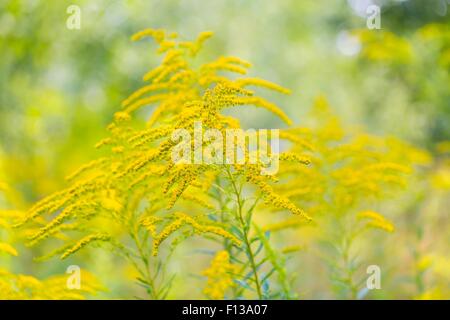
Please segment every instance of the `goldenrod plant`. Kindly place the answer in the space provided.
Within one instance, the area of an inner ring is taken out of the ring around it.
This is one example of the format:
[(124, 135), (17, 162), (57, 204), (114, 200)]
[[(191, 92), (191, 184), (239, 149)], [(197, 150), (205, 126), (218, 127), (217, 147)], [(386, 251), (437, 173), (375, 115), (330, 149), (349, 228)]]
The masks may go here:
[[(286, 23), (295, 33), (279, 24), (276, 38), (255, 36), (251, 23), (242, 29), (254, 37), (250, 49), (238, 41), (248, 41), (247, 35), (226, 37), (219, 28), (215, 38), (209, 30), (188, 41), (195, 28), (173, 28), (181, 32), (170, 32), (163, 29), (143, 29), (125, 42), (123, 35), (136, 28), (136, 24), (110, 25), (110, 34), (100, 41), (91, 22), (84, 20), (80, 31), (69, 30), (68, 38), (81, 36), (69, 45), (75, 58), (88, 51), (97, 65), (93, 72), (90, 64), (64, 69), (68, 59), (54, 60), (61, 64), (49, 69), (36, 81), (20, 70), (30, 64), (39, 71), (51, 51), (59, 52), (45, 36), (38, 39), (40, 49), (24, 44), (20, 36), (29, 32), (17, 24), (18, 36), (7, 35), (8, 44), (0, 68), (9, 79), (5, 96), (0, 95), (0, 299), (262, 299), (448, 299), (450, 285), (448, 245), (449, 154), (448, 125), (441, 118), (448, 103), (449, 31), (446, 23), (425, 24), (407, 36), (384, 27), (380, 30), (353, 29), (337, 47), (352, 55), (336, 58), (329, 46), (307, 47), (326, 38), (308, 39), (287, 16)], [(366, 72), (368, 79), (379, 77), (399, 95), (377, 92), (377, 99), (360, 88), (374, 83), (357, 84)], [(342, 73), (342, 82), (355, 85), (343, 94), (341, 83), (330, 89), (334, 77), (324, 78), (324, 61), (329, 63), (330, 72), (355, 70), (353, 83)], [(0, 12), (0, 24), (6, 31), (14, 20)], [(280, 8), (273, 3), (269, 9), (263, 0), (261, 6), (276, 17)], [(3, 5), (14, 18), (21, 5)], [(398, 116), (395, 103), (412, 107)], [(43, 82), (61, 81), (60, 86), (43, 88)], [(398, 132), (381, 120), (398, 122)], [(3, 61), (16, 61), (10, 73)], [(294, 11), (306, 4), (284, 4)], [(236, 53), (256, 63), (254, 70), (250, 62), (230, 54)], [(10, 128), (20, 122), (20, 133)], [(311, 69), (318, 68), (317, 78), (312, 75)], [(355, 95), (348, 107), (347, 95)], [(315, 3), (307, 9), (317, 13)], [(84, 82), (75, 91), (72, 84)], [(285, 48), (283, 40), (295, 45)], [(354, 45), (355, 52), (345, 47)]]
[[(284, 186), (280, 186), (283, 193), (291, 197), (293, 201), (313, 214), (315, 220), (313, 242), (308, 240), (311, 251), (321, 257), (329, 267), (331, 284), (335, 289), (337, 298), (361, 298), (368, 293), (366, 285), (367, 274), (365, 268), (368, 264), (361, 261), (366, 255), (361, 250), (367, 246), (365, 250), (369, 255), (376, 250), (364, 242), (365, 234), (375, 229), (385, 233), (386, 237), (395, 232), (395, 224), (382, 212), (383, 205), (409, 185), (412, 172), (429, 164), (431, 160), (429, 154), (404, 143), (397, 139), (372, 136), (357, 128), (350, 130), (344, 128), (337, 117), (331, 111), (326, 100), (322, 97), (317, 97), (311, 113), (311, 127), (295, 128), (287, 130), (293, 141), (298, 140), (301, 144), (293, 142), (293, 151), (302, 148), (303, 141), (309, 141), (314, 148), (313, 166), (307, 169), (291, 166), (283, 166), (282, 175), (290, 181)], [(288, 223), (284, 227), (293, 227)]]
[[(179, 244), (194, 236), (208, 239), (217, 250), (209, 268), (197, 273), (208, 278), (203, 291), (206, 297), (214, 299), (232, 298), (295, 299), (301, 295), (292, 286), (294, 280), (285, 263), (299, 250), (318, 255), (330, 266), (330, 279), (339, 297), (360, 298), (367, 293), (353, 246), (370, 229), (379, 229), (388, 234), (395, 231), (394, 223), (377, 211), (384, 199), (408, 184), (408, 177), (417, 166), (430, 162), (427, 154), (395, 139), (371, 136), (359, 130), (347, 132), (332, 113), (324, 97), (317, 97), (311, 116), (312, 127), (292, 127), (292, 120), (275, 104), (257, 95), (253, 88), (272, 90), (284, 94), (290, 94), (289, 90), (264, 79), (245, 77), (250, 63), (233, 56), (224, 56), (199, 66), (195, 64), (196, 56), (212, 33), (203, 31), (194, 41), (181, 40), (177, 34), (155, 29), (147, 29), (133, 35), (132, 39), (153, 38), (158, 45), (157, 52), (163, 55), (162, 63), (145, 74), (143, 80), (148, 83), (125, 99), (108, 127), (109, 136), (97, 143), (96, 148), (106, 149), (103, 156), (84, 165), (67, 177), (68, 187), (44, 198), (33, 205), (15, 223), (16, 230), (27, 230), (27, 245), (35, 247), (48, 242), (55, 248), (36, 259), (41, 261), (55, 257), (64, 260), (92, 246), (99, 246), (123, 258), (135, 269), (137, 282), (144, 287), (148, 298), (159, 299), (174, 297), (171, 288), (178, 279), (166, 267)], [(288, 127), (276, 134), (291, 146), (282, 152), (274, 148), (275, 133), (265, 130), (263, 135), (241, 129), (238, 119), (222, 112), (230, 107), (263, 108), (283, 120)], [(228, 130), (232, 130), (232, 139), (242, 140), (244, 148), (256, 138), (256, 150), (244, 150), (242, 158), (238, 159), (238, 150), (226, 148), (221, 140), (205, 138), (208, 129), (228, 139)], [(284, 247), (273, 244), (272, 237), (287, 229), (298, 230), (300, 236), (302, 227), (315, 229), (313, 236), (290, 239)], [(145, 124), (135, 120), (148, 107), (154, 107)], [(2, 250), (14, 255), (16, 250), (5, 242)], [(271, 173), (266, 170), (279, 161)]]
[[(68, 279), (66, 275), (55, 275), (42, 280), (29, 275), (13, 273), (2, 266), (0, 269), (0, 299), (25, 300), (30, 299), (41, 300), (74, 299), (78, 300), (93, 296), (103, 288), (96, 278), (91, 274), (85, 270), (81, 271), (85, 280), (83, 287), (71, 288), (68, 284)], [(18, 239), (14, 240), (12, 229), (12, 221), (19, 219), (23, 216), (23, 212), (19, 210), (9, 209), (1, 209), (0, 230), (0, 255), (8, 255), (14, 259), (19, 256), (19, 251), (14, 247), (13, 242), (18, 242)], [(6, 200), (11, 203), (16, 203), (19, 201), (18, 196), (6, 183), (0, 183), (0, 191)]]
[[(146, 289), (151, 298), (159, 299), (167, 296), (173, 276), (165, 277), (165, 265), (175, 244), (192, 235), (222, 238), (227, 249), (235, 255), (245, 254), (249, 261), (241, 263), (241, 284), (256, 290), (257, 298), (268, 297), (267, 276), (263, 277), (257, 273), (261, 261), (256, 261), (255, 240), (265, 244), (264, 240), (249, 234), (253, 209), (244, 209), (248, 202), (242, 195), (243, 186), (247, 181), (258, 189), (252, 208), (254, 208), (261, 197), (269, 204), (289, 211), (303, 219), (312, 220), (305, 212), (281, 195), (275, 193), (269, 182), (276, 177), (264, 174), (265, 164), (260, 161), (250, 163), (251, 152), (247, 153), (243, 162), (215, 164), (173, 163), (173, 155), (178, 153), (179, 145), (173, 141), (173, 132), (178, 129), (187, 129), (194, 133), (196, 123), (223, 133), (228, 129), (240, 130), (238, 119), (220, 114), (224, 108), (252, 105), (266, 109), (290, 124), (290, 120), (278, 106), (256, 95), (246, 87), (257, 86), (285, 93), (289, 91), (266, 80), (254, 78), (229, 79), (219, 73), (225, 71), (244, 75), (251, 64), (235, 57), (221, 57), (194, 70), (190, 64), (205, 40), (211, 36), (210, 32), (201, 33), (195, 41), (179, 41), (176, 34), (168, 34), (164, 31), (148, 29), (133, 35), (133, 40), (151, 36), (159, 45), (158, 52), (164, 54), (163, 63), (144, 75), (144, 80), (151, 82), (134, 93), (123, 102), (122, 110), (115, 113), (113, 122), (108, 127), (111, 134), (97, 144), (97, 148), (110, 148), (110, 154), (85, 165), (66, 178), (72, 185), (41, 200), (29, 209), (24, 219), (16, 224), (17, 228), (30, 227), (39, 229), (29, 237), (29, 245), (35, 245), (63, 234), (67, 240), (44, 258), (57, 255), (64, 260), (89, 245), (103, 245), (126, 258), (136, 269), (139, 274), (138, 280)], [(155, 109), (143, 129), (132, 125), (132, 116), (142, 108), (155, 103)], [(301, 153), (283, 153), (278, 160), (308, 165), (309, 157)], [(218, 200), (211, 192), (218, 194), (227, 202), (233, 201), (234, 208), (218, 207)], [(39, 225), (39, 220), (45, 216), (54, 216), (49, 222)], [(161, 252), (161, 246), (174, 237), (166, 252)], [(205, 146), (200, 142), (198, 147), (194, 141), (193, 154)], [(248, 271), (254, 284), (246, 284)], [(264, 144), (258, 139), (258, 148)]]

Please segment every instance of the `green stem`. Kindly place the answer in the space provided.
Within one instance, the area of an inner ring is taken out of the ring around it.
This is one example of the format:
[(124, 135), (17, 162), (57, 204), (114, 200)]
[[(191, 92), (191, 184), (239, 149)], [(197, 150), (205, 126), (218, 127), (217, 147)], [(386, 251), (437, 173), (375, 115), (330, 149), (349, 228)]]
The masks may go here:
[(157, 300), (158, 298), (158, 294), (155, 286), (153, 277), (151, 276), (150, 265), (148, 257), (145, 253), (143, 249), (140, 241), (136, 231), (134, 229), (130, 234), (134, 241), (138, 250), (139, 256), (145, 267), (143, 273), (139, 268), (138, 270), (141, 274), (141, 275), (148, 284), (149, 285), (151, 290), (150, 295), (151, 299)]
[(238, 219), (241, 225), (242, 230), (244, 238), (244, 243), (246, 247), (248, 255), (250, 261), (250, 265), (253, 273), (254, 279), (255, 284), (258, 297), (261, 301), (262, 297), (262, 294), (256, 265), (255, 261), (250, 242), (248, 238), (248, 235), (250, 227), (246, 224), (242, 214), (243, 208), (240, 189), (239, 191), (234, 180), (230, 172), (227, 167), (227, 172), (231, 182), (236, 198), (238, 206)]
[(353, 278), (354, 270), (353, 272), (352, 267), (350, 264), (351, 259), (350, 256), (350, 251), (352, 243), (353, 238), (352, 236), (346, 237), (348, 236), (344, 236), (343, 243), (341, 247), (342, 252), (343, 266), (344, 269), (346, 273), (346, 278), (347, 284), (350, 290), (350, 299), (351, 299), (355, 300), (357, 297), (358, 289), (356, 285), (354, 283)]

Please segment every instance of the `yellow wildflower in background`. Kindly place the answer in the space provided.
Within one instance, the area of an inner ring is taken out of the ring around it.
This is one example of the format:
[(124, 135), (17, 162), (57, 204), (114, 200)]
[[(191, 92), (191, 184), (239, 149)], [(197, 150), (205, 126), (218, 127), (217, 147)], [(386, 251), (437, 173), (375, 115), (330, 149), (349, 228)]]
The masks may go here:
[(384, 230), (388, 232), (393, 232), (394, 230), (394, 225), (388, 220), (380, 214), (376, 212), (372, 211), (364, 211), (359, 213), (357, 216), (360, 219), (369, 219), (369, 222), (367, 222), (366, 226)]
[(212, 261), (210, 267), (201, 273), (208, 278), (206, 286), (203, 291), (205, 295), (212, 299), (224, 299), (226, 294), (227, 290), (235, 285), (233, 281), (233, 274), (237, 272), (238, 270), (237, 266), (234, 265), (229, 262), (230, 258), (227, 251), (219, 251), (215, 256)]
[(60, 275), (54, 276), (41, 280), (31, 276), (19, 274), (20, 275), (13, 274), (6, 270), (0, 268), (0, 300), (22, 300), (26, 299), (43, 300), (77, 300), (84, 299), (89, 295), (95, 294), (104, 289), (92, 274), (84, 270), (82, 272), (82, 281), (80, 289), (69, 289), (67, 285), (67, 275)]

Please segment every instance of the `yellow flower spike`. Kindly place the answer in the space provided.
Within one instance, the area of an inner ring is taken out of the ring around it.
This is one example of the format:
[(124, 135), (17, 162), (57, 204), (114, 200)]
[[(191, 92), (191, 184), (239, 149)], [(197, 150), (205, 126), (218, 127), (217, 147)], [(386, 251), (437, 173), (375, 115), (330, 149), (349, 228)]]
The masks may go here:
[(195, 41), (188, 44), (186, 47), (190, 49), (190, 54), (193, 56), (195, 56), (202, 47), (203, 43), (208, 39), (213, 36), (213, 32), (207, 31), (203, 32), (201, 32)]
[(68, 181), (71, 181), (83, 174), (85, 172), (93, 168), (101, 166), (107, 162), (109, 160), (108, 159), (104, 157), (99, 159), (91, 161), (86, 164), (82, 166), (72, 173), (64, 178)]
[(128, 139), (128, 143), (132, 144), (133, 148), (139, 147), (145, 144), (153, 141), (167, 136), (172, 132), (173, 128), (169, 126), (164, 126), (162, 127), (154, 128), (150, 128), (146, 130), (144, 130), (132, 136)]
[(110, 210), (116, 212), (120, 212), (123, 208), (124, 207), (123, 205), (117, 198), (113, 197), (103, 197), (100, 202), (101, 206), (107, 210)]
[(172, 216), (176, 219), (164, 227), (162, 231), (158, 234), (156, 234), (156, 224), (162, 221), (161, 219), (154, 217), (147, 218), (143, 220), (141, 224), (145, 226), (153, 236), (153, 254), (154, 256), (158, 255), (159, 247), (164, 240), (165, 240), (172, 234), (180, 229), (185, 226), (190, 226), (197, 232), (201, 234), (206, 234), (208, 233), (217, 235), (230, 240), (237, 246), (241, 246), (241, 241), (221, 227), (209, 224), (203, 224), (199, 222), (195, 219), (184, 213), (180, 212), (175, 212)]
[(134, 34), (131, 38), (132, 41), (137, 41), (143, 38), (144, 37), (152, 37), (154, 38), (156, 42), (160, 43), (164, 40), (165, 36), (165, 34), (164, 30), (156, 29), (145, 29)]
[(110, 150), (114, 153), (119, 154), (124, 152), (125, 150), (126, 149), (122, 146), (117, 146), (115, 147), (114, 147)]
[(148, 81), (153, 78), (157, 76), (162, 72), (165, 70), (166, 66), (165, 65), (161, 65), (151, 70), (144, 75), (142, 79), (145, 81)]
[(380, 214), (376, 212), (372, 211), (365, 211), (358, 213), (357, 217), (360, 219), (370, 219), (370, 220), (367, 224), (367, 226), (375, 228), (381, 229), (388, 232), (393, 232), (395, 229), (393, 224), (383, 216)]
[(161, 222), (164, 220), (162, 218), (154, 216), (150, 216), (150, 217), (143, 218), (140, 223), (143, 226), (149, 231), (152, 236), (153, 237), (157, 237), (156, 227), (157, 223)]
[(98, 149), (106, 145), (111, 144), (112, 140), (111, 138), (105, 138), (98, 142), (95, 146), (96, 149)]
[(77, 211), (88, 210), (91, 206), (95, 206), (96, 203), (90, 202), (86, 202), (82, 201), (70, 205), (65, 208), (58, 216), (49, 223), (43, 227), (39, 229), (39, 231), (30, 236), (28, 240), (35, 242), (48, 236), (51, 230), (59, 226), (63, 223), (69, 218), (76, 214)]
[(152, 82), (156, 84), (161, 82), (166, 79), (166, 78), (172, 74), (176, 73), (178, 71), (183, 70), (187, 67), (187, 63), (185, 61), (181, 61), (168, 66), (163, 70), (156, 75), (149, 77), (148, 76), (143, 80), (148, 80), (152, 79)]
[(122, 107), (126, 107), (134, 101), (141, 97), (143, 95), (154, 91), (170, 89), (170, 88), (174, 88), (174, 85), (170, 83), (154, 83), (156, 84), (151, 84), (143, 87), (139, 89), (132, 94), (126, 99), (122, 102)]
[(279, 157), (279, 160), (283, 160), (287, 161), (296, 162), (303, 164), (308, 165), (311, 163), (311, 159), (309, 156), (303, 155), (298, 154), (290, 152), (283, 152), (285, 153), (281, 153)]
[(235, 81), (235, 84), (241, 87), (252, 86), (262, 87), (265, 88), (279, 92), (285, 94), (290, 94), (291, 92), (290, 90), (285, 88), (281, 86), (266, 80), (257, 78), (243, 78)]
[(254, 105), (254, 106), (263, 108), (271, 112), (276, 115), (288, 125), (292, 125), (292, 121), (279, 107), (272, 103), (262, 98), (256, 97), (241, 97), (236, 99), (235, 103), (238, 105)]
[(129, 105), (124, 110), (128, 113), (134, 112), (135, 111), (143, 106), (152, 104), (156, 102), (159, 102), (170, 96), (167, 94), (159, 94), (157, 95), (156, 95), (145, 98), (140, 99)]
[(273, 207), (285, 209), (310, 221), (313, 219), (308, 215), (301, 209), (299, 208), (288, 199), (276, 193), (273, 189), (268, 183), (263, 180), (264, 178), (257, 173), (259, 172), (252, 172), (250, 171), (246, 173), (248, 181), (252, 183), (258, 187), (261, 193), (267, 204), (272, 205)]
[(192, 202), (209, 209), (214, 209), (214, 206), (208, 202), (198, 195), (191, 193), (186, 193), (186, 192), (182, 194), (181, 197), (183, 200), (187, 200)]
[(243, 60), (236, 57), (219, 57), (216, 61), (203, 65), (201, 69), (201, 73), (205, 74), (216, 71), (228, 71), (240, 74), (247, 74), (247, 69), (251, 67), (251, 64)]
[(207, 277), (207, 283), (203, 291), (205, 295), (212, 299), (224, 299), (227, 290), (235, 285), (233, 280), (234, 278), (234, 274), (238, 272), (238, 267), (230, 263), (230, 259), (229, 255), (227, 251), (219, 251), (215, 256), (211, 262), (210, 267), (202, 272), (203, 275)]
[(13, 256), (17, 256), (18, 254), (17, 250), (9, 244), (8, 243), (0, 242), (0, 252), (3, 252), (9, 254)]
[(229, 56), (225, 57), (221, 57), (218, 59), (218, 63), (221, 64), (234, 64), (242, 66), (246, 68), (249, 68), (253, 65), (249, 62), (244, 60), (237, 57), (232, 56)]
[(174, 41), (169, 41), (165, 40), (160, 43), (160, 47), (157, 52), (160, 53), (162, 53), (168, 51), (170, 49), (174, 48), (176, 46), (176, 42)]
[(158, 254), (160, 244), (172, 234), (183, 226), (184, 221), (180, 219), (177, 219), (164, 228), (153, 240), (153, 250), (152, 252), (153, 256), (157, 256)]
[(196, 41), (196, 42), (201, 44), (202, 43), (213, 36), (214, 34), (214, 32), (210, 31), (205, 31), (200, 33)]
[(128, 121), (132, 118), (131, 117), (128, 112), (116, 112), (114, 115), (114, 120), (118, 122), (123, 122)]
[(67, 250), (61, 255), (61, 259), (63, 260), (70, 256), (71, 255), (77, 252), (91, 243), (96, 242), (107, 242), (111, 240), (110, 236), (106, 234), (102, 233), (95, 233), (97, 234), (92, 234), (87, 236), (83, 238), (73, 246)]

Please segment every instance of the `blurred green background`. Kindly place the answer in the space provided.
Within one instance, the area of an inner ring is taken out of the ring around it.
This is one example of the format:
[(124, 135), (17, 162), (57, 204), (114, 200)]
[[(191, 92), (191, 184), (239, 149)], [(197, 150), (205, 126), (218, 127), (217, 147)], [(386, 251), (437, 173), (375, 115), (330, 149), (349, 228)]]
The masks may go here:
[[(1, 0), (0, 5), (0, 180), (7, 182), (20, 194), (17, 201), (22, 208), (64, 185), (64, 177), (75, 168), (96, 156), (94, 144), (107, 135), (105, 127), (111, 120), (113, 113), (120, 108), (120, 102), (142, 84), (141, 76), (149, 69), (157, 65), (162, 58), (154, 53), (154, 45), (145, 41), (133, 44), (129, 38), (134, 32), (146, 28), (162, 28), (179, 33), (184, 38), (193, 40), (199, 32), (209, 30), (215, 33), (199, 57), (200, 63), (220, 55), (235, 55), (251, 62), (254, 66), (251, 75), (271, 80), (292, 89), (291, 96), (271, 96), (299, 125), (318, 94), (325, 95), (339, 116), (349, 125), (366, 125), (372, 133), (397, 136), (433, 152), (436, 144), (450, 139), (450, 21), (449, 16), (450, 0), (339, 0), (335, 1), (257, 0), (169, 0), (123, 1), (107, 0), (75, 1)], [(244, 127), (276, 127), (282, 125), (265, 112), (244, 109), (240, 114)], [(14, 267), (18, 272), (48, 274), (65, 271), (65, 264), (54, 264), (54, 269), (18, 262)], [(381, 6), (381, 30), (366, 29), (366, 9), (371, 3)], [(72, 3), (81, 7), (81, 30), (70, 30), (66, 27), (67, 9)], [(31, 255), (21, 258), (31, 260)]]

